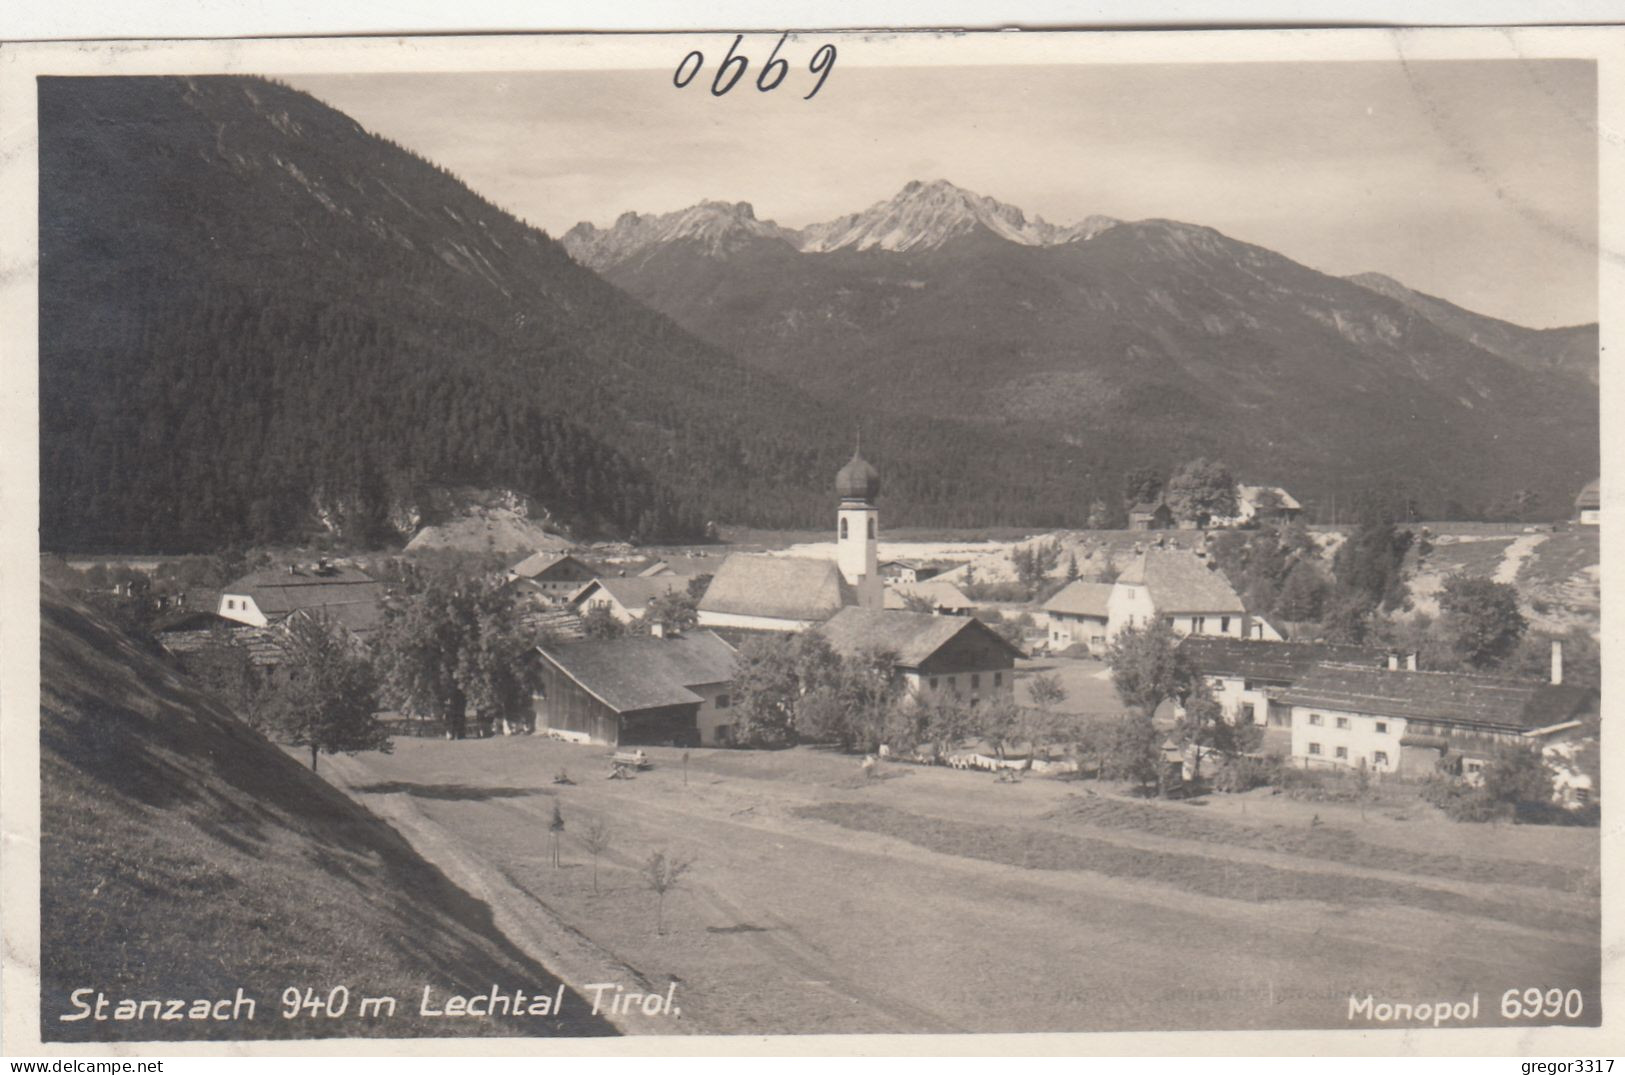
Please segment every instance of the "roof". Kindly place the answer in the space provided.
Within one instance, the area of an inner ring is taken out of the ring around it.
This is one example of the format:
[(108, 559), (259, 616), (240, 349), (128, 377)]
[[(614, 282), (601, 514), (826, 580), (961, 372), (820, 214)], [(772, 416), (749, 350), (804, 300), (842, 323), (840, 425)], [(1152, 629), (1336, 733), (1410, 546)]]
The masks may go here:
[(887, 586), (884, 595), (884, 608), (904, 610), (907, 606), (906, 599), (911, 596), (930, 601), (936, 608), (953, 610), (974, 608), (974, 604), (960, 589), (951, 582), (936, 580), (928, 580), (912, 583), (900, 583)]
[(592, 640), (539, 649), (541, 653), (571, 679), (618, 714), (659, 707), (700, 703), (702, 699), (691, 687), (730, 681), (736, 672), (735, 650), (713, 633), (702, 629), (673, 638), (634, 636), (608, 640)]
[(1221, 573), (1207, 560), (1185, 549), (1154, 547), (1143, 551), (1120, 576), (1116, 584), (1146, 585), (1158, 614), (1193, 613), (1245, 613), (1245, 606)]
[(1158, 509), (1172, 511), (1167, 506), (1165, 502), (1161, 500), (1155, 501), (1146, 501), (1135, 504), (1130, 509), (1130, 515), (1143, 514), (1154, 514)]
[(583, 603), (596, 588), (605, 591), (629, 611), (635, 612), (646, 608), (651, 600), (669, 593), (686, 593), (688, 577), (674, 575), (656, 576), (602, 577), (589, 582), (570, 599), (572, 604)]
[(224, 594), (251, 596), (260, 611), (268, 616), (278, 616), (302, 609), (326, 608), (350, 604), (379, 604), (385, 596), (385, 586), (358, 568), (341, 566), (315, 568), (306, 566), (287, 569), (265, 569), (242, 577), (223, 589)]
[(1270, 486), (1238, 484), (1237, 489), (1238, 501), (1252, 506), (1255, 511), (1262, 493), (1273, 492), (1278, 500), (1278, 508), (1285, 510), (1301, 510), (1302, 505), (1284, 489), (1278, 486)]
[(982, 632), (1019, 657), (1025, 655), (978, 619), (894, 610), (878, 610), (849, 607), (842, 610), (819, 629), (833, 648), (842, 655), (853, 655), (868, 650), (888, 650), (896, 654), (898, 666), (917, 668), (951, 640), (966, 631)]
[(1298, 683), (1284, 691), (1277, 701), (1286, 704), (1488, 727), (1503, 730), (1527, 731), (1563, 722), (1587, 705), (1591, 693), (1582, 688), (1464, 673), (1376, 669), (1367, 666), (1327, 662), (1319, 665)]
[(1042, 607), (1043, 611), (1061, 614), (1107, 618), (1109, 596), (1113, 588), (1111, 584), (1079, 580), (1075, 580), (1051, 597)]
[(382, 602), (356, 602), (343, 604), (332, 604), (300, 610), (325, 622), (343, 627), (354, 634), (364, 635), (382, 627), (386, 618)]
[(543, 550), (532, 554), (509, 568), (509, 574), (518, 578), (533, 579), (566, 562), (572, 563), (590, 575), (597, 573), (593, 568), (568, 552)]
[(188, 610), (184, 609), (156, 620), (151, 629), (154, 634), (195, 631), (205, 631), (216, 628), (228, 628), (240, 625), (240, 622), (220, 615), (212, 610)]
[(1576, 510), (1600, 510), (1601, 505), (1600, 490), (1600, 479), (1595, 479), (1585, 485), (1576, 498)]
[(1179, 650), (1197, 671), (1205, 675), (1228, 674), (1252, 679), (1294, 682), (1308, 675), (1317, 665), (1327, 661), (1378, 668), (1384, 664), (1387, 652), (1378, 648), (1333, 643), (1268, 641), (1191, 635), (1182, 639), (1178, 645)]
[(698, 606), (700, 611), (806, 621), (824, 621), (844, 607), (857, 604), (856, 596), (833, 561), (807, 558), (738, 554), (730, 554), (719, 567)]

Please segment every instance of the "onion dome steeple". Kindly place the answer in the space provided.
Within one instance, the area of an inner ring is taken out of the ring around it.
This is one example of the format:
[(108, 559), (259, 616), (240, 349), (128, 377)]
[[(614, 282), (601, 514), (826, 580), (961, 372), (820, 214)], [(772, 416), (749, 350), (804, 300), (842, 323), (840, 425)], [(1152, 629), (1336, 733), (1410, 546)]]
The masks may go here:
[(836, 477), (836, 491), (841, 500), (872, 503), (880, 492), (880, 478), (877, 470), (861, 457), (861, 441), (850, 461), (841, 468)]

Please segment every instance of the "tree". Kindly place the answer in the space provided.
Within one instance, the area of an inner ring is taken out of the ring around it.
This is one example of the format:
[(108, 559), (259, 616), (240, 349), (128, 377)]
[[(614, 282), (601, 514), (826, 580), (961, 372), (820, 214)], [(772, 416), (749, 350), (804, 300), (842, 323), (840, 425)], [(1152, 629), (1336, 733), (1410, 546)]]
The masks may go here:
[(1221, 463), (1200, 458), (1187, 464), (1171, 477), (1167, 485), (1165, 500), (1177, 519), (1194, 523), (1205, 528), (1214, 517), (1234, 517), (1238, 512), (1235, 480), (1228, 467)]
[(681, 634), (697, 625), (697, 598), (687, 592), (674, 591), (651, 598), (639, 625), (646, 630), (657, 623), (667, 635)]
[(1375, 607), (1364, 595), (1345, 591), (1335, 591), (1327, 600), (1318, 630), (1319, 635), (1326, 641), (1339, 643), (1360, 644), (1365, 642), (1370, 634)]
[(1162, 750), (1162, 736), (1158, 733), (1149, 716), (1134, 713), (1115, 721), (1109, 728), (1102, 776), (1108, 779), (1133, 781), (1142, 788), (1153, 786), (1161, 787), (1166, 767)]
[(266, 723), (275, 738), (290, 745), (309, 747), (312, 771), (317, 769), (320, 752), (351, 754), (372, 749), (388, 753), (393, 748), (386, 728), (377, 718), (376, 686), (372, 668), (353, 641), (338, 629), (306, 615), (287, 620), (285, 653), (280, 682), (273, 690), (265, 709)]
[(613, 841), (613, 830), (606, 819), (600, 816), (591, 820), (578, 838), (591, 857), (593, 889), (596, 895), (599, 891), (598, 880), (598, 858), (609, 849)]
[(1200, 780), (1203, 757), (1215, 755), (1228, 758), (1255, 750), (1262, 740), (1262, 729), (1250, 723), (1239, 725), (1225, 719), (1221, 705), (1206, 681), (1197, 677), (1182, 702), (1182, 711), (1175, 726), (1173, 738), (1193, 759), (1192, 770), (1193, 779)]
[(703, 597), (713, 577), (712, 573), (705, 573), (692, 577), (689, 581), (686, 588), (688, 595), (694, 599), (697, 604)]
[(1439, 597), (1442, 625), (1453, 647), (1463, 660), (1478, 669), (1493, 667), (1512, 654), (1527, 628), (1527, 622), (1519, 609), (1517, 590), (1510, 584), (1497, 582), (1490, 579), (1469, 577), (1458, 573), (1445, 578)]
[(552, 865), (556, 868), (560, 866), (560, 843), (561, 835), (566, 828), (559, 801), (555, 798), (552, 805), (552, 814), (549, 825), (549, 831), (552, 837)]
[(1075, 551), (1068, 554), (1065, 578), (1067, 582), (1076, 581), (1080, 576), (1080, 574)]
[(1068, 692), (1062, 685), (1058, 676), (1054, 673), (1039, 673), (1031, 677), (1028, 681), (1029, 694), (1035, 706), (1045, 710), (1051, 709), (1065, 700)]
[(1391, 516), (1375, 498), (1368, 498), (1357, 526), (1334, 555), (1333, 572), (1338, 591), (1359, 598), (1368, 608), (1397, 609), (1404, 605), (1407, 595), (1402, 569), (1404, 559), (1413, 539), (1411, 531), (1398, 529)]
[(1051, 540), (1034, 542), (1024, 546), (1018, 546), (1012, 550), (1011, 557), (1018, 579), (1029, 593), (1035, 591), (1058, 565), (1061, 551), (1058, 542)]
[(1563, 684), (1596, 690), (1601, 688), (1601, 654), (1598, 642), (1584, 626), (1576, 625), (1561, 635), (1540, 631), (1526, 631), (1514, 652), (1503, 661), (1501, 668), (1507, 674), (1530, 679), (1549, 679), (1551, 670), (1551, 652), (1553, 640), (1562, 643)]
[(944, 759), (958, 744), (976, 734), (978, 714), (968, 707), (960, 704), (952, 697), (938, 696), (927, 705), (921, 719), (926, 739), (933, 745), (937, 759)]
[(742, 742), (760, 745), (782, 745), (796, 742), (798, 731), (798, 711), (804, 700), (822, 689), (829, 691), (834, 698), (840, 695), (840, 660), (826, 640), (815, 632), (749, 638), (741, 647), (733, 686), (739, 709), (737, 732)]
[(586, 638), (598, 640), (611, 640), (623, 637), (626, 633), (626, 626), (617, 619), (607, 604), (593, 604), (581, 618), (581, 628)]
[(1164, 483), (1162, 477), (1155, 469), (1143, 466), (1132, 469), (1125, 474), (1123, 482), (1123, 503), (1130, 508), (1137, 504), (1154, 502), (1162, 495)]
[(1538, 748), (1508, 746), (1503, 748), (1483, 771), (1483, 790), (1493, 801), (1515, 807), (1520, 804), (1546, 804), (1552, 800), (1555, 773), (1544, 760)]
[(663, 903), (667, 892), (678, 886), (681, 879), (691, 866), (691, 861), (655, 851), (645, 863), (643, 874), (647, 884), (657, 897), (657, 934), (663, 935)]
[(1189, 686), (1191, 672), (1185, 659), (1178, 649), (1173, 631), (1164, 622), (1157, 620), (1145, 626), (1125, 628), (1110, 643), (1107, 657), (1116, 691), (1124, 703), (1137, 709), (1149, 720), (1163, 701), (1181, 695)]
[(1309, 559), (1298, 559), (1291, 566), (1273, 606), (1273, 611), (1282, 620), (1295, 623), (1311, 623), (1320, 620), (1324, 612), (1329, 584), (1319, 569)]

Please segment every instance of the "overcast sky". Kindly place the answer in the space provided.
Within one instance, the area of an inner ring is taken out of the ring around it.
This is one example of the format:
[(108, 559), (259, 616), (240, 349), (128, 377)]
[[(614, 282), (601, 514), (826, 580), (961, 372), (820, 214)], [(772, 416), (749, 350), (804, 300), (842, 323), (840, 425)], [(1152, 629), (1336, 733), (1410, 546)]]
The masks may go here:
[(856, 211), (891, 196), (908, 180), (942, 178), (1065, 225), (1095, 212), (1125, 219), (1165, 217), (1211, 226), (1335, 275), (1376, 270), (1469, 308), (1537, 328), (1595, 320), (1597, 201), (1595, 70), (1590, 61), (1454, 62), (837, 69), (812, 102), (789, 90), (807, 73), (793, 70), (783, 91), (765, 94), (744, 88), (714, 99), (700, 82), (678, 92), (665, 71), (290, 77), (286, 80), (449, 169), (490, 200), (557, 235), (583, 219), (607, 226), (623, 211), (666, 212), (706, 199), (752, 202), (759, 217), (795, 227)]

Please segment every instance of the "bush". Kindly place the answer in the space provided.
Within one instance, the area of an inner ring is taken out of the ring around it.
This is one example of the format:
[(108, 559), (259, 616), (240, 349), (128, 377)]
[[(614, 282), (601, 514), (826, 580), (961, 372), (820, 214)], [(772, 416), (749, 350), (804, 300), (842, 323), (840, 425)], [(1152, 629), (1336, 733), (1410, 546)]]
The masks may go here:
[(1281, 764), (1278, 758), (1260, 758), (1243, 755), (1226, 759), (1218, 768), (1212, 780), (1212, 788), (1216, 791), (1227, 793), (1239, 793), (1279, 782)]
[(1424, 800), (1441, 809), (1451, 820), (1476, 823), (1505, 819), (1511, 810), (1506, 804), (1499, 802), (1482, 786), (1474, 786), (1444, 775), (1435, 775), (1423, 783), (1421, 793)]

